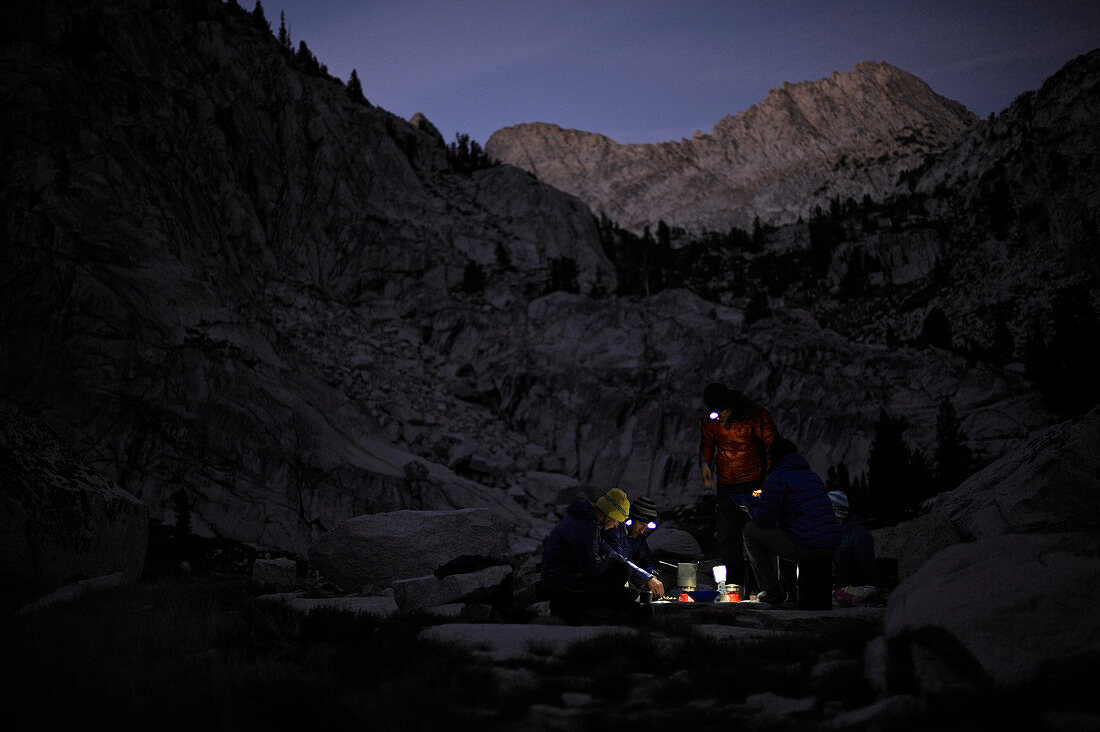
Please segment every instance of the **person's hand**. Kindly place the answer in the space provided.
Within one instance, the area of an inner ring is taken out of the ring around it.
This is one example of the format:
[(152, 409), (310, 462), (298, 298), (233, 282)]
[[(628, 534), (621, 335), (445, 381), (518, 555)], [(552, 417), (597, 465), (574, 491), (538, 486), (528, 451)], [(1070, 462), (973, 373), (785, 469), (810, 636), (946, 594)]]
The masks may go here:
[(702, 478), (704, 486), (708, 488), (714, 487), (713, 475), (710, 466), (705, 464), (701, 468)]
[(651, 593), (651, 597), (656, 600), (664, 596), (664, 585), (655, 575), (647, 581), (647, 586)]

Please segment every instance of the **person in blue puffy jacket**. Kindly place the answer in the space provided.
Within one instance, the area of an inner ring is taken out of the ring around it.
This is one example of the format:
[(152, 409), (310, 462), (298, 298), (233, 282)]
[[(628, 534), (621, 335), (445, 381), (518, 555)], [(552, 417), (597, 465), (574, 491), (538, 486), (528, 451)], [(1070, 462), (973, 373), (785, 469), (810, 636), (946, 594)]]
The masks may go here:
[[(630, 508), (627, 520), (610, 530), (601, 530), (602, 538), (623, 557), (651, 575), (657, 575), (656, 559), (647, 542), (647, 535), (657, 528), (657, 506), (650, 498), (642, 496), (630, 502)], [(650, 578), (633, 573), (632, 582), (641, 586), (646, 584)]]
[(776, 559), (784, 559), (794, 562), (813, 562), (830, 563), (840, 543), (840, 529), (824, 484), (792, 442), (781, 438), (773, 443), (769, 452), (771, 470), (761, 489), (760, 497), (747, 508), (751, 520), (744, 530), (744, 541), (751, 565), (761, 588), (758, 601), (771, 604), (782, 603), (788, 599), (787, 593), (780, 586)]
[(608, 530), (627, 520), (630, 506), (625, 493), (618, 489), (612, 489), (594, 502), (581, 498), (570, 504), (563, 519), (549, 534), (544, 544), (541, 567), (542, 592), (550, 601), (550, 612), (575, 624), (606, 613), (616, 614), (630, 612), (638, 595), (626, 585), (632, 573), (643, 578), (650, 591), (663, 593), (663, 586), (655, 576), (630, 562), (612, 548), (601, 536), (601, 529)]

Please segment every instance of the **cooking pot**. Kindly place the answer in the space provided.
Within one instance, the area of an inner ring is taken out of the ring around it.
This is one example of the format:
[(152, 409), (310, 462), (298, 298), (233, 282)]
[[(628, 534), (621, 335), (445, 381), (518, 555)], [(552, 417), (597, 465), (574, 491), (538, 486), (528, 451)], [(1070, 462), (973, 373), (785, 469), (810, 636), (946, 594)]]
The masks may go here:
[(697, 576), (698, 562), (681, 562), (677, 564), (678, 571), (677, 586), (683, 590), (689, 592), (695, 590), (697, 583)]

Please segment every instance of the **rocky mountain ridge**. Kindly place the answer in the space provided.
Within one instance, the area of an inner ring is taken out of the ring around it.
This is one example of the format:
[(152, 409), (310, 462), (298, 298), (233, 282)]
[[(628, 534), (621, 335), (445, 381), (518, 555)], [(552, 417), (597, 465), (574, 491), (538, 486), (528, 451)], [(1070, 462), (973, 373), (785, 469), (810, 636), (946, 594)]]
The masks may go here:
[[(988, 461), (1055, 417), (1025, 376), (945, 349), (892, 346), (840, 332), (809, 309), (773, 296), (771, 317), (750, 318), (741, 299), (709, 300), (681, 287), (645, 297), (614, 296), (618, 273), (601, 244), (598, 221), (582, 202), (509, 165), (460, 171), (426, 118), (407, 121), (349, 96), (343, 84), (303, 64), (273, 36), (267, 20), (218, 0), (75, 2), (19, 0), (0, 46), (0, 82), (11, 101), (9, 123), (0, 130), (6, 184), (0, 194), (5, 243), (0, 252), (0, 397), (14, 409), (50, 427), (84, 463), (146, 505), (152, 519), (172, 525), (185, 505), (193, 531), (303, 555), (314, 539), (351, 516), (397, 510), (489, 507), (508, 535), (508, 554), (530, 557), (572, 496), (617, 486), (656, 497), (666, 512), (693, 505), (700, 493), (695, 457), (700, 385), (724, 380), (764, 402), (821, 473), (840, 461), (861, 472), (881, 408), (910, 421), (907, 439), (925, 451), (934, 441), (937, 403), (951, 396), (976, 453)], [(925, 283), (951, 242), (904, 230), (895, 237), (885, 280)], [(774, 231), (763, 255), (805, 248), (794, 226)]]
[(691, 139), (655, 144), (619, 144), (604, 136), (537, 122), (500, 129), (489, 138), (485, 149), (490, 155), (534, 173), (539, 179), (580, 198), (596, 212), (639, 234), (645, 226), (655, 229), (658, 222), (693, 231), (726, 231), (732, 226), (751, 228), (755, 218), (772, 225), (791, 223), (835, 197), (881, 197), (892, 190), (899, 172), (918, 165), (926, 155), (944, 150), (977, 118), (960, 104), (935, 94), (922, 80), (887, 63), (864, 62), (849, 72), (835, 72), (824, 80), (786, 84), (770, 91), (764, 101), (716, 123), (709, 135), (698, 131)]

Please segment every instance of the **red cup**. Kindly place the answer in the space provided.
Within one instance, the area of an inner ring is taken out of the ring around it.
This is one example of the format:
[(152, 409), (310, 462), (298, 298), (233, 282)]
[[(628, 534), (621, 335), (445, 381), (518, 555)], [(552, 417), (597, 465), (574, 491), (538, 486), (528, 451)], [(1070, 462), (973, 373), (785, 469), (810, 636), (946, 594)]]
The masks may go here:
[(686, 592), (684, 592), (679, 595), (679, 602), (694, 602), (694, 598), (693, 598)]

